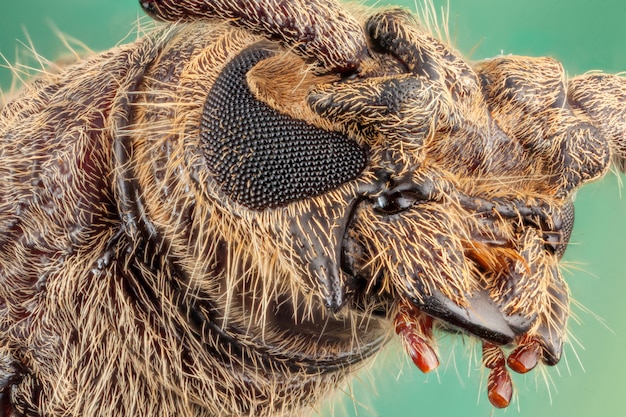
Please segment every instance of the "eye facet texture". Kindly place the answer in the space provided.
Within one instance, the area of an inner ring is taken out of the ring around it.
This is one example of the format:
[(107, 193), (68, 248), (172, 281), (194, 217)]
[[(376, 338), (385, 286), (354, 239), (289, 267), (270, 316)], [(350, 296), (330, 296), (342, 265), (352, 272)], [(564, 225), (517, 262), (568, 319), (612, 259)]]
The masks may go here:
[(272, 53), (259, 47), (252, 46), (240, 54), (224, 68), (208, 95), (203, 112), (201, 136), (208, 167), (224, 193), (238, 203), (255, 210), (280, 207), (294, 201), (321, 194), (357, 177), (366, 165), (366, 154), (355, 142), (341, 134), (320, 129), (305, 122), (282, 114), (256, 99), (251, 93), (246, 82), (246, 73), (260, 60), (270, 57)]

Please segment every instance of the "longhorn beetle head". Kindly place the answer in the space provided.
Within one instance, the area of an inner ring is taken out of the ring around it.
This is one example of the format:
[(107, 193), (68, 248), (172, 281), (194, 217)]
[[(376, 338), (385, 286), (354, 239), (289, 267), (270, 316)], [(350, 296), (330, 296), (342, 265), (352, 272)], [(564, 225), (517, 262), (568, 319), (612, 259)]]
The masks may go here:
[[(355, 311), (392, 319), (417, 365), (427, 372), (438, 363), (430, 342), (432, 326), (471, 334), (484, 342), (485, 364), (491, 368), (489, 391), (493, 404), (506, 407), (511, 397), (500, 345), (510, 345), (509, 367), (526, 373), (540, 361), (552, 366), (560, 360), (569, 309), (568, 290), (558, 265), (567, 245), (574, 222), (572, 195), (578, 187), (605, 174), (612, 159), (623, 171), (626, 162), (626, 82), (619, 76), (592, 74), (566, 80), (562, 66), (555, 59), (504, 56), (472, 64), (428, 33), (405, 10), (391, 9), (355, 20), (332, 2), (292, 3), (303, 10), (298, 20), (284, 18), (292, 13), (271, 2), (177, 2), (145, 0), (141, 3), (152, 15), (164, 20), (221, 17), (268, 39), (247, 46), (224, 66), (207, 94), (202, 114), (198, 161), (208, 196), (222, 202), (221, 208), (261, 234), (254, 244), (263, 248), (260, 256), (236, 246), (249, 262), (265, 263), (255, 277), (266, 287), (276, 286), (276, 277), (283, 274), (292, 294), (293, 315), (338, 317)], [(276, 20), (265, 19), (271, 10)]]

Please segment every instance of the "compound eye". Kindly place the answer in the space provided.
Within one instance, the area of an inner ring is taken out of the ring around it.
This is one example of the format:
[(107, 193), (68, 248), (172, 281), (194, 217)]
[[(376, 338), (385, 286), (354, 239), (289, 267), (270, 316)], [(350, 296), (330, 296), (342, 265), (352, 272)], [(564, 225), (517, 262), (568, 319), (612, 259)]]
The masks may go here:
[(555, 255), (560, 260), (564, 254), (570, 239), (574, 224), (575, 216), (574, 203), (570, 200), (565, 205), (560, 212), (561, 222), (560, 229), (556, 231), (552, 231), (544, 232), (544, 236), (545, 246), (547, 250)]
[(254, 210), (280, 207), (290, 203), (327, 192), (357, 177), (367, 164), (367, 153), (356, 142), (341, 134), (321, 129), (306, 122), (281, 113), (258, 99), (251, 93), (246, 80), (246, 74), (256, 63), (273, 55), (262, 43), (245, 50), (226, 65), (216, 80), (206, 99), (202, 120), (201, 139), (207, 167), (225, 195), (240, 204)]

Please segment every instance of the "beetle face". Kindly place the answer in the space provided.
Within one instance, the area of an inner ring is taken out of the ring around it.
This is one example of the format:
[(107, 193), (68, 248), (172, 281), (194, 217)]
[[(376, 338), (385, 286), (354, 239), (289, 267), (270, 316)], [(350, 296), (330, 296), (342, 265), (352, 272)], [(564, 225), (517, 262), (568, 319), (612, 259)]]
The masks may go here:
[[(483, 341), (488, 352), (495, 345), (512, 345), (509, 367), (526, 373), (540, 360), (551, 366), (559, 362), (569, 309), (567, 288), (557, 265), (567, 245), (574, 218), (571, 194), (576, 187), (605, 173), (610, 160), (609, 144), (578, 107), (568, 101), (562, 66), (549, 58), (503, 57), (470, 66), (452, 50), (421, 30), (404, 11), (394, 10), (371, 16), (364, 25), (371, 51), (356, 73), (349, 77), (316, 76), (299, 69), (302, 64), (278, 55), (272, 46), (262, 43), (250, 46), (227, 64), (216, 79), (205, 102), (202, 119), (202, 151), (211, 180), (243, 216), (271, 214), (272, 235), (283, 236), (280, 246), (305, 266), (297, 270), (303, 285), (313, 288), (325, 306), (336, 313), (347, 310), (373, 312), (395, 318), (397, 331), (407, 340), (420, 339), (416, 362), (430, 351), (431, 326), (469, 333)], [(495, 379), (505, 365), (491, 365)], [(493, 404), (508, 405), (508, 399), (495, 399)], [(497, 396), (498, 382), (489, 393)], [(296, 212), (296, 220), (284, 214)]]
[[(266, 313), (273, 323), (301, 336), (320, 330), (320, 319), (335, 330), (318, 335), (336, 354), (350, 352), (344, 359), (326, 359), (331, 364), (349, 363), (360, 354), (353, 346), (378, 346), (385, 327), (380, 318), (391, 318), (418, 366), (427, 371), (436, 366), (436, 355), (431, 347), (432, 327), (465, 332), (483, 341), (486, 365), (491, 368), (489, 397), (496, 406), (507, 406), (510, 399), (510, 383), (499, 346), (510, 345), (509, 367), (521, 373), (531, 370), (540, 360), (551, 366), (559, 362), (569, 309), (568, 291), (558, 267), (574, 223), (572, 193), (579, 185), (605, 174), (611, 158), (609, 142), (590, 121), (583, 106), (569, 98), (561, 65), (549, 58), (502, 57), (471, 66), (449, 48), (426, 33), (403, 10), (390, 10), (367, 18), (364, 27), (370, 51), (361, 59), (358, 71), (320, 74), (307, 71), (305, 62), (266, 42), (250, 43), (226, 62), (207, 89), (201, 116), (199, 146), (194, 145), (200, 189), (219, 206), (210, 208), (240, 219), (252, 232), (240, 234), (229, 250), (251, 264), (271, 263), (273, 281), (284, 275), (294, 288), (280, 303), (296, 319), (286, 320), (287, 313)], [(253, 272), (250, 279), (267, 282), (267, 272)], [(233, 287), (226, 283), (219, 292), (232, 300)], [(251, 240), (250, 248), (263, 248), (259, 254), (243, 248), (240, 242)], [(243, 305), (254, 303), (254, 295), (236, 307), (254, 317)], [(370, 316), (364, 329), (354, 324)], [(261, 300), (277, 297), (263, 293)], [(266, 334), (264, 343), (274, 344)]]

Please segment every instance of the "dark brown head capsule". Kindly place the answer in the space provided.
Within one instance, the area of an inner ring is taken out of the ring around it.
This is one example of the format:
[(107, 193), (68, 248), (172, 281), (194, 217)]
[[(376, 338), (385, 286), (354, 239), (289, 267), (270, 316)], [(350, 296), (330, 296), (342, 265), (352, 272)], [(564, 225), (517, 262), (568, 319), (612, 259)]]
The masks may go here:
[(513, 391), (507, 367), (523, 374), (542, 362), (551, 366), (559, 361), (569, 311), (567, 287), (557, 267), (573, 225), (572, 193), (582, 184), (605, 174), (611, 159), (624, 168), (626, 82), (620, 76), (590, 75), (566, 81), (560, 64), (548, 58), (505, 57), (473, 64), (423, 30), (405, 10), (350, 11), (330, 0), (305, 1), (145, 0), (140, 4), (158, 19), (171, 22), (141, 40), (84, 60), (61, 73), (44, 76), (0, 112), (0, 412), (9, 415), (77, 415), (293, 416), (313, 407), (388, 341), (394, 327), (414, 362), (426, 372), (439, 364), (432, 342), (433, 329), (460, 331), (482, 340), (488, 374), (488, 395), (495, 407), (507, 406)]

